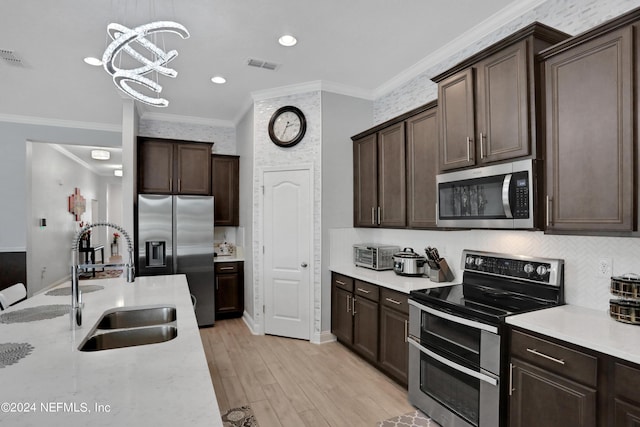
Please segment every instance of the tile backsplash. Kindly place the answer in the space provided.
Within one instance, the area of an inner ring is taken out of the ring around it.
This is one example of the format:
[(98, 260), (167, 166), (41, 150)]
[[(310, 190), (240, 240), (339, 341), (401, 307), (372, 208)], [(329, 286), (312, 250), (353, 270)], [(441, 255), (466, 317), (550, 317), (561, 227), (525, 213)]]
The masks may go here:
[(446, 231), (342, 228), (332, 230), (330, 236), (331, 254), (330, 265), (335, 265), (352, 262), (352, 245), (356, 243), (381, 243), (398, 245), (402, 247), (411, 247), (417, 252), (423, 254), (425, 246), (435, 246), (453, 269), (457, 280), (461, 277), (461, 254), (463, 249), (472, 249), (522, 255), (564, 259), (565, 263), (565, 299), (567, 303), (605, 311), (612, 296), (609, 291), (610, 281), (608, 277), (599, 277), (598, 272), (599, 261), (603, 259), (612, 260), (612, 274), (616, 276), (628, 273), (640, 273), (640, 238), (546, 235), (542, 232), (524, 231), (476, 230)]

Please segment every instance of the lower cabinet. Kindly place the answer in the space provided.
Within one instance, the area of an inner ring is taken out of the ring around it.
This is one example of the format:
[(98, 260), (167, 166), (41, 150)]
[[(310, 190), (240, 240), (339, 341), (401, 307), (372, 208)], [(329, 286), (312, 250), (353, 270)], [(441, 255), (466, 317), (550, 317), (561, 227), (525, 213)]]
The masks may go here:
[(640, 427), (640, 366), (614, 357), (558, 340), (518, 330), (512, 329), (510, 334), (509, 419), (509, 427), (563, 427), (567, 426), (578, 427), (612, 426), (619, 427)]
[(241, 260), (236, 262), (219, 262), (215, 263), (215, 285), (216, 289), (215, 296), (215, 314), (216, 320), (225, 318), (238, 317), (242, 316), (244, 308), (244, 264)]
[(331, 330), (338, 340), (395, 380), (406, 387), (407, 383), (408, 345), (406, 339), (408, 320), (408, 295), (336, 273), (332, 273), (332, 325)]

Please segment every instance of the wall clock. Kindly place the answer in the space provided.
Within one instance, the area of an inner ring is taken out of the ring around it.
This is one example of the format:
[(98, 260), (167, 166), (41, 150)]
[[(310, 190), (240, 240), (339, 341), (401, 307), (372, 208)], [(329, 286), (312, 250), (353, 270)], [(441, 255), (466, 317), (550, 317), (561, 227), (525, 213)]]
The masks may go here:
[(293, 106), (285, 106), (278, 109), (273, 115), (270, 120), (268, 128), (270, 139), (277, 145), (283, 147), (290, 147), (295, 145), (302, 140), (306, 131), (306, 118), (301, 110)]

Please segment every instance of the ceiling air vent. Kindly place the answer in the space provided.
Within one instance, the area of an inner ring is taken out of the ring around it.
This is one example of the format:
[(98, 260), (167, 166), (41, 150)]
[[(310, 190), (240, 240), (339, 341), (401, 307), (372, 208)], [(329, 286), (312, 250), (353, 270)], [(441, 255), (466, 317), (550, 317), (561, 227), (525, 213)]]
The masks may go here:
[(21, 66), (23, 65), (22, 60), (15, 55), (14, 51), (0, 49), (0, 58), (4, 60), (7, 64), (9, 64), (17, 66)]
[(279, 64), (262, 60), (256, 59), (249, 59), (247, 63), (248, 66), (254, 67), (261, 68), (269, 70), (276, 70), (279, 66)]

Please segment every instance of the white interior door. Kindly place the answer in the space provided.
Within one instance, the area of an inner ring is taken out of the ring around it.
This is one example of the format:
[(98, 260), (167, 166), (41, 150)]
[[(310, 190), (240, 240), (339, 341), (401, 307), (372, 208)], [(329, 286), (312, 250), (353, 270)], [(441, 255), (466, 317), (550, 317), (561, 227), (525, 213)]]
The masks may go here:
[(264, 289), (265, 333), (295, 338), (310, 339), (310, 319), (311, 315), (310, 290), (312, 271), (310, 259), (311, 255), (312, 229), (312, 200), (310, 186), (310, 169), (302, 170), (264, 171), (264, 213), (263, 218), (264, 258)]

